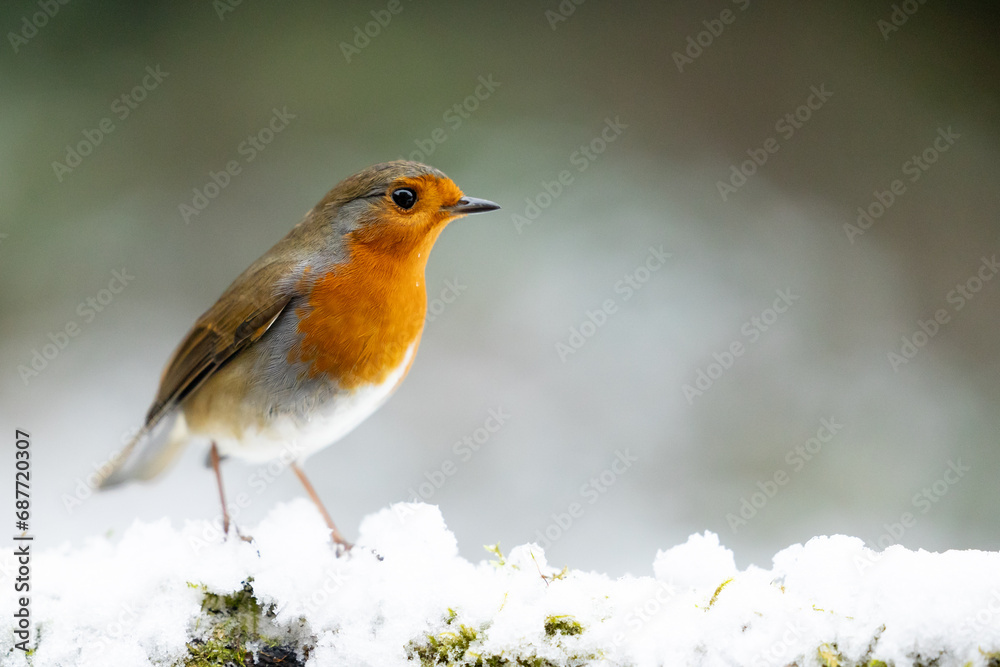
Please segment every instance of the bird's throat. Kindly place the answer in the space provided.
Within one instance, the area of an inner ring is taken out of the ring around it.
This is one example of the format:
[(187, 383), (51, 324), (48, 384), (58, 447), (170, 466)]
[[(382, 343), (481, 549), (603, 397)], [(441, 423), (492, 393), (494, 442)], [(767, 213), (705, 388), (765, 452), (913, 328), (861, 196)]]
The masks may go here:
[[(404, 376), (416, 352), (426, 315), (426, 291), (424, 274), (428, 255), (440, 231), (436, 229), (411, 243), (403, 239), (383, 239), (384, 243), (354, 243), (350, 245), (350, 260), (337, 266), (314, 282), (307, 305), (298, 309), (300, 341), (288, 354), (291, 363), (306, 363), (309, 377), (325, 376), (346, 390), (383, 382), (405, 363)], [(412, 345), (413, 351), (407, 360), (407, 353)]]

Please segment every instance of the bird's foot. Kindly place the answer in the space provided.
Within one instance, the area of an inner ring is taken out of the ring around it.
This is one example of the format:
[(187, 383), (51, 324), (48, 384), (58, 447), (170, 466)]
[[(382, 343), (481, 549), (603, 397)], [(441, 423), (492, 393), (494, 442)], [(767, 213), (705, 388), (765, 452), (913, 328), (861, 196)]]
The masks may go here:
[(230, 523), (225, 527), (224, 540), (229, 541), (230, 533), (234, 533), (236, 537), (237, 537), (244, 542), (253, 543), (255, 539), (250, 535), (243, 534), (235, 523)]
[(335, 529), (331, 531), (331, 544), (335, 551), (336, 556), (339, 557), (347, 555), (353, 549), (354, 545), (342, 538), (338, 532)]
[[(344, 541), (338, 541), (331, 534), (331, 545), (335, 552), (336, 558), (352, 556), (359, 553), (354, 544)], [(361, 546), (360, 551), (361, 554), (368, 552), (381, 562), (385, 558), (373, 548)]]

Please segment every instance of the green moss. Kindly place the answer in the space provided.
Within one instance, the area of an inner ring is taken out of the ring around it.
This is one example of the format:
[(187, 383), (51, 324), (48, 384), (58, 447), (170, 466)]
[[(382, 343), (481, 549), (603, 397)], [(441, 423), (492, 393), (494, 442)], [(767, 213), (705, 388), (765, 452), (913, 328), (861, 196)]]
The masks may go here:
[(733, 581), (733, 578), (729, 578), (720, 584), (715, 591), (710, 600), (706, 608), (707, 609), (711, 608), (714, 605), (723, 589), (731, 582)]
[(817, 657), (820, 664), (824, 667), (839, 667), (844, 664), (844, 657), (839, 653), (836, 643), (832, 644), (822, 644), (817, 651)]
[(222, 617), (216, 627), (220, 625), (237, 632), (253, 636), (257, 635), (261, 616), (264, 612), (254, 595), (251, 578), (244, 582), (243, 588), (235, 592), (223, 595), (206, 591), (201, 605), (202, 613)]
[(498, 559), (489, 561), (494, 567), (499, 568), (506, 566), (506, 561), (500, 548), (499, 542), (493, 545), (484, 545), (484, 549), (489, 553), (495, 555)]
[[(478, 631), (463, 624), (459, 624), (456, 631), (450, 629), (436, 635), (428, 634), (423, 642), (411, 642), (406, 649), (409, 659), (418, 659), (423, 666), (465, 664), (466, 654), (472, 645), (478, 638)], [(452, 626), (456, 616), (454, 610), (449, 609), (449, 614), (446, 620), (446, 625)]]
[(866, 663), (865, 667), (887, 667), (887, 664), (883, 661), (875, 659), (871, 659)]
[(185, 663), (185, 667), (200, 667), (238, 665), (242, 667), (247, 664), (248, 653), (243, 646), (233, 647), (225, 636), (219, 636), (200, 643), (194, 642), (188, 644), (188, 657)]
[[(28, 648), (28, 650), (23, 652), (26, 664), (30, 667), (35, 664), (34, 659), (37, 649), (41, 644), (43, 637), (44, 622), (36, 624), (34, 631), (34, 646)], [(10, 655), (16, 654), (21, 650), (12, 648), (9, 654)]]
[(227, 594), (211, 593), (205, 586), (188, 583), (189, 587), (203, 591), (200, 616), (195, 630), (202, 630), (202, 636), (188, 644), (188, 655), (184, 663), (185, 667), (243, 667), (254, 664), (253, 656), (255, 652), (263, 659), (278, 659), (290, 667), (300, 664), (293, 650), (281, 646), (276, 632), (269, 621), (274, 615), (272, 607), (265, 608), (257, 601), (252, 586), (252, 578), (248, 578), (240, 590)]
[[(578, 667), (600, 659), (598, 655), (567, 655), (565, 661), (555, 662), (532, 655), (485, 654), (480, 651), (490, 624), (484, 624), (478, 629), (456, 622), (457, 614), (450, 608), (444, 619), (446, 630), (437, 634), (429, 633), (419, 640), (411, 641), (406, 648), (408, 658), (412, 661), (418, 661), (422, 667)], [(580, 635), (584, 630), (583, 626), (569, 616), (549, 616), (544, 623), (545, 640), (561, 647), (560, 637), (568, 635)]]
[(563, 615), (561, 616), (550, 616), (546, 618), (544, 628), (546, 637), (552, 638), (558, 635), (578, 635), (583, 633), (584, 629), (580, 623), (574, 620), (572, 616)]
[(986, 667), (1000, 667), (1000, 651), (992, 652), (983, 652), (980, 648), (980, 651), (984, 656), (986, 660)]
[(563, 579), (568, 575), (568, 566), (564, 566), (561, 571), (552, 575), (543, 575), (543, 579), (547, 582), (551, 582)]

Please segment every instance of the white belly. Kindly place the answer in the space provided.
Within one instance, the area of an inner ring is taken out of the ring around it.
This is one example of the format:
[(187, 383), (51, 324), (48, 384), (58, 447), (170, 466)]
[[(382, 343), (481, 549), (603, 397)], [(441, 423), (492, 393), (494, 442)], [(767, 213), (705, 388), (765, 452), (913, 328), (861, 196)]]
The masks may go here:
[(239, 438), (228, 437), (214, 438), (221, 453), (255, 463), (265, 462), (277, 458), (287, 461), (301, 461), (317, 451), (336, 442), (356, 427), (385, 403), (402, 379), (412, 358), (415, 345), (410, 345), (401, 364), (380, 384), (361, 387), (348, 394), (338, 395), (337, 399), (324, 406), (317, 407), (313, 416), (306, 423), (290, 415), (280, 415), (263, 429), (252, 428), (244, 431)]

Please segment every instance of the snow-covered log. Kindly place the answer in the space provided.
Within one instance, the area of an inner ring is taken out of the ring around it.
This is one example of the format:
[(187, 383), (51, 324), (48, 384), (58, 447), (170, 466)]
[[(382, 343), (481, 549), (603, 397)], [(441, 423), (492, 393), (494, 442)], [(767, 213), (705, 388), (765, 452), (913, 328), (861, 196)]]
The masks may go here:
[(436, 506), (399, 504), (364, 519), (356, 547), (346, 556), (336, 556), (321, 519), (309, 503), (298, 501), (277, 508), (257, 526), (247, 527), (254, 541), (226, 540), (208, 522), (191, 522), (179, 530), (166, 521), (133, 525), (119, 540), (93, 539), (78, 548), (64, 547), (33, 555), (29, 652), (18, 649), (17, 597), (10, 594), (17, 569), (7, 555), (0, 562), (0, 661), (4, 665), (63, 666), (216, 665), (483, 665), (592, 665), (901, 666), (1000, 665), (1000, 553), (971, 551), (913, 552), (897, 546), (876, 554), (850, 536), (819, 537), (776, 554), (771, 569), (736, 570), (733, 555), (714, 534), (694, 535), (684, 544), (656, 553), (649, 574), (619, 577), (549, 566), (540, 547), (528, 544), (503, 552), (496, 548), (477, 563), (463, 559)]

